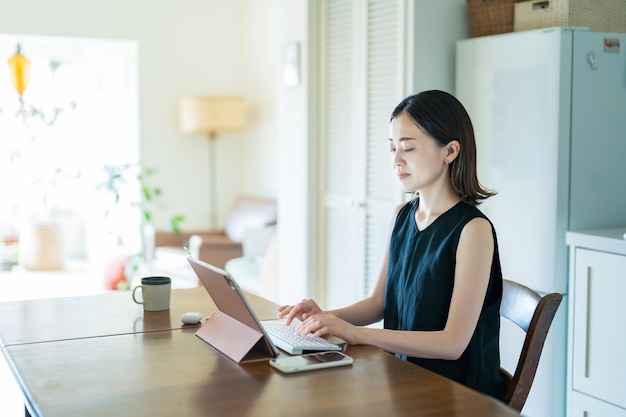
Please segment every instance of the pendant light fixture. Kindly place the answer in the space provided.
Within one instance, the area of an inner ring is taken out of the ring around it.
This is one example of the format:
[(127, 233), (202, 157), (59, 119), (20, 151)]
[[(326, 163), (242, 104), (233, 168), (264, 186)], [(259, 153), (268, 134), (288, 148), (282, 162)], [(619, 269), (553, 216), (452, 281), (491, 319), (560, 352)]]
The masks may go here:
[(21, 103), (22, 101), (22, 95), (29, 84), (31, 64), (29, 59), (21, 53), (21, 48), (20, 44), (17, 44), (16, 53), (8, 59), (9, 75), (14, 87), (19, 95)]

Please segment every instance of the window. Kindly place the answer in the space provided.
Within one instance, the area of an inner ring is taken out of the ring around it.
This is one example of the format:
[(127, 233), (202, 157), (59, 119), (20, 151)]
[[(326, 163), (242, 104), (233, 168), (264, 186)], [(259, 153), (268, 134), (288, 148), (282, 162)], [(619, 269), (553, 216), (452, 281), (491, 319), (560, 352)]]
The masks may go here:
[[(138, 61), (137, 42), (124, 40), (87, 39), (11, 35), (0, 35), (0, 56), (5, 63), (15, 53), (16, 45), (20, 43), (22, 53), (32, 62), (30, 82), (21, 102), (10, 81), (8, 66), (0, 64), (0, 184), (0, 238), (19, 234), (21, 229), (34, 222), (57, 222), (63, 226), (66, 258), (91, 258), (90, 254), (104, 252), (105, 246), (118, 239), (120, 231), (125, 231), (125, 242), (133, 248), (140, 247), (139, 229), (140, 215), (131, 202), (137, 200), (139, 193), (138, 184), (130, 179), (120, 191), (127, 196), (115, 205), (111, 196), (97, 186), (107, 180), (106, 166), (139, 165)], [(104, 217), (107, 209), (111, 209), (108, 219)]]

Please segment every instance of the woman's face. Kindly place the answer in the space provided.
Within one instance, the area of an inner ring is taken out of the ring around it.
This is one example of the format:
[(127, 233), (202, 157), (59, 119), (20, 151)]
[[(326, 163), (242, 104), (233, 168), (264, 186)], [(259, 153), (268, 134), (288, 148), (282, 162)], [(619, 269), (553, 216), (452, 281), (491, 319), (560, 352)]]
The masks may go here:
[(390, 136), (389, 140), (392, 166), (404, 192), (422, 191), (436, 184), (447, 180), (447, 167), (445, 160), (447, 153), (447, 147), (440, 147), (435, 140), (420, 129), (404, 111), (390, 122)]

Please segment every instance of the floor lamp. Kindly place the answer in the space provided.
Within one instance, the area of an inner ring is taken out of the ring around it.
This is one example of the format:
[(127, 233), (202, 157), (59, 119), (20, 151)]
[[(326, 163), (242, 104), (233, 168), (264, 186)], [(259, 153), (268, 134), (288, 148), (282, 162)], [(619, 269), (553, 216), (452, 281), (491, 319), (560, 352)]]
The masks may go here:
[(218, 206), (217, 174), (215, 141), (217, 137), (217, 133), (221, 131), (242, 131), (245, 127), (245, 106), (243, 98), (239, 97), (185, 97), (181, 99), (180, 106), (179, 124), (182, 131), (188, 133), (204, 133), (208, 135), (209, 143), (210, 194), (211, 226), (217, 228)]

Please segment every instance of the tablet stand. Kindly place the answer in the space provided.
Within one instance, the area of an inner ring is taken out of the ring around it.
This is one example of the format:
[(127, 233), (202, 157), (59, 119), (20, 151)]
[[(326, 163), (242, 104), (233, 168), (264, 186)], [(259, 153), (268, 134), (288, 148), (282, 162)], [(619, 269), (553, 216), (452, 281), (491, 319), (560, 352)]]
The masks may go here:
[(210, 317), (196, 333), (197, 336), (233, 360), (238, 363), (267, 359), (271, 359), (274, 355), (267, 348), (263, 342), (263, 334), (260, 332), (251, 328), (228, 315), (218, 310)]

